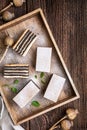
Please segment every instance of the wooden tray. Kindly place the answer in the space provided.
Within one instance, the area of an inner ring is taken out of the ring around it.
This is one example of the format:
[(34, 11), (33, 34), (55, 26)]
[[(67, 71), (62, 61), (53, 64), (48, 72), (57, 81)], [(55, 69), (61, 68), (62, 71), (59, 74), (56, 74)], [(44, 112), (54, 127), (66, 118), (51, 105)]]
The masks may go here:
[[(62, 57), (54, 38), (48, 25), (44, 15), (41, 9), (38, 9), (34, 11), (17, 19), (10, 22), (4, 25), (0, 26), (0, 35), (1, 37), (2, 33), (4, 34), (3, 37), (5, 37), (5, 32), (9, 33), (15, 40), (16, 41), (23, 31), (27, 28), (28, 28), (35, 33), (39, 35), (39, 37), (38, 38), (29, 51), (26, 57), (19, 56), (17, 53), (15, 53), (10, 47), (4, 59), (0, 65), (0, 72), (2, 72), (3, 70), (3, 66), (8, 63), (28, 63), (30, 66), (30, 74), (29, 79), (19, 79), (20, 83), (18, 85), (18, 90), (22, 89), (27, 82), (31, 79), (33, 79), (38, 86), (39, 86), (41, 90), (37, 96), (33, 99), (40, 102), (40, 107), (36, 108), (36, 107), (30, 105), (30, 103), (25, 107), (22, 109), (17, 106), (12, 100), (15, 95), (7, 88), (1, 86), (7, 83), (9, 84), (13, 82), (15, 80), (13, 79), (6, 79), (2, 77), (4, 76), (0, 73), (0, 86), (1, 94), (12, 119), (15, 124), (20, 124), (38, 116), (49, 111), (61, 106), (65, 104), (75, 100), (79, 98), (79, 95), (77, 90), (69, 73)], [(48, 47), (52, 47), (53, 50), (52, 55), (51, 73), (50, 74), (46, 73), (45, 76), (45, 84), (42, 84), (42, 83), (39, 77), (40, 75), (40, 73), (36, 72), (35, 69), (36, 49), (39, 46)], [(46, 89), (48, 82), (53, 72), (54, 73), (55, 73), (66, 78), (66, 82), (58, 100), (57, 103), (54, 103), (44, 98), (43, 97), (44, 90)], [(35, 74), (38, 75), (38, 79), (35, 79)]]

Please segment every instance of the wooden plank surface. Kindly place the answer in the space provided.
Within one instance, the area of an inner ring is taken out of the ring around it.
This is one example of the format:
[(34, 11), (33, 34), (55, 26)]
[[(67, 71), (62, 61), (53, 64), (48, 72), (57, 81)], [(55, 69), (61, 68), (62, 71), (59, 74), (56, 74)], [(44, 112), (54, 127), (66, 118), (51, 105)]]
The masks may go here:
[[(62, 54), (66, 64), (76, 85), (81, 97), (80, 96), (80, 100), (75, 101), (72, 103), (68, 103), (70, 104), (61, 107), (45, 114), (34, 119), (29, 122), (24, 123), (22, 126), (27, 130), (48, 130), (56, 121), (62, 117), (64, 112), (66, 108), (70, 107), (74, 107), (78, 109), (79, 109), (80, 112), (77, 118), (74, 122), (74, 126), (73, 129), (76, 130), (86, 130), (87, 128), (87, 84), (86, 80), (87, 64), (87, 1), (85, 0), (27, 0), (27, 4), (26, 2), (22, 7), (18, 8), (11, 8), (10, 10), (15, 12), (15, 16), (18, 17), (35, 9), (39, 7), (41, 7), (42, 8), (44, 12), (51, 29), (56, 40), (58, 44), (58, 46)], [(2, 1), (0, 4), (0, 9), (8, 4), (10, 0), (2, 0)], [(0, 21), (0, 25), (4, 22)]]

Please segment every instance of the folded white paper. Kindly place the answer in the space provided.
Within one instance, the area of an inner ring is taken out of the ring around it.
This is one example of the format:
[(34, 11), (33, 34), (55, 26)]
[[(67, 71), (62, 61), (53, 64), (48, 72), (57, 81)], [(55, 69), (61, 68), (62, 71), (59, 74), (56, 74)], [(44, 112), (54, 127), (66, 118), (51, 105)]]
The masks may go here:
[(24, 128), (19, 125), (18, 126), (14, 125), (10, 118), (10, 116), (9, 116), (6, 108), (3, 101), (2, 97), (0, 95), (0, 130), (26, 130)]

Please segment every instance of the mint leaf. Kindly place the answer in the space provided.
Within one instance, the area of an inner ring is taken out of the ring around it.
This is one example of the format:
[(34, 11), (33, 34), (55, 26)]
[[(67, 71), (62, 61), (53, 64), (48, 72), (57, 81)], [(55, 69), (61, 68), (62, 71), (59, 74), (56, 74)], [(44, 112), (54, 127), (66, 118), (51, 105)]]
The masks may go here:
[(37, 75), (33, 76), (37, 79)]
[(9, 88), (12, 92), (17, 93), (17, 88), (14, 87), (7, 84), (4, 84), (3, 87), (5, 87)]
[(15, 81), (12, 83), (17, 84), (19, 83), (19, 80), (15, 79), (17, 80), (13, 80)]
[(13, 87), (11, 87), (11, 91), (14, 93), (17, 93), (17, 88)]
[(41, 80), (41, 83), (44, 84), (45, 84), (45, 81)]
[(41, 104), (37, 101), (32, 101), (31, 105), (32, 103), (32, 106), (39, 107), (40, 105)]
[(40, 74), (40, 78), (43, 78), (44, 76), (44, 72), (41, 72)]

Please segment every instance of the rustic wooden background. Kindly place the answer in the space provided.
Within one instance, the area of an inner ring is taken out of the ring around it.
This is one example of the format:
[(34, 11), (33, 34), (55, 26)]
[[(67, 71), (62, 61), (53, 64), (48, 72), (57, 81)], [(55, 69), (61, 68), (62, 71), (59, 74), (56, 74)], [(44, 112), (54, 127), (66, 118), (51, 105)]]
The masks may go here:
[[(59, 119), (64, 115), (66, 108), (70, 107), (74, 107), (78, 109), (80, 113), (74, 122), (74, 128), (73, 126), (72, 130), (87, 130), (87, 81), (87, 74), (86, 76), (87, 68), (87, 0), (26, 0), (26, 2), (23, 6), (19, 8), (13, 7), (9, 9), (10, 11), (15, 13), (15, 18), (16, 18), (25, 14), (33, 10), (38, 8), (38, 7), (42, 8), (44, 12), (51, 29), (56, 40), (59, 48), (62, 54), (64, 59), (67, 66), (76, 85), (81, 97), (80, 98), (79, 100), (73, 102), (63, 106), (59, 108), (47, 113), (32, 120), (23, 124), (22, 126), (27, 130), (47, 130)], [(10, 0), (1, 0), (0, 3), (0, 9), (1, 9), (7, 5), (8, 3), (9, 5)], [(0, 21), (0, 25), (4, 24), (4, 23), (1, 19)]]

